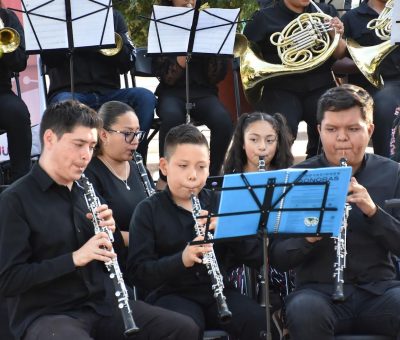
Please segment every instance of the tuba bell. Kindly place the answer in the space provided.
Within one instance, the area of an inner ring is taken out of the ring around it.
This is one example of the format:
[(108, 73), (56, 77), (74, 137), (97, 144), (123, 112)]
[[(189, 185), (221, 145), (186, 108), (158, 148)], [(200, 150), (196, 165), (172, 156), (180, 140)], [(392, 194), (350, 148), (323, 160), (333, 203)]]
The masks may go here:
[(240, 68), (241, 78), (245, 95), (248, 101), (253, 104), (260, 100), (264, 89), (265, 80), (275, 77), (291, 74), (295, 74), (304, 73), (316, 68), (324, 63), (332, 54), (338, 45), (340, 38), (340, 34), (336, 33), (333, 38), (329, 35), (330, 25), (325, 21), (332, 18), (325, 13), (320, 12), (316, 13), (303, 13), (289, 23), (281, 32), (277, 32), (271, 35), (270, 40), (273, 45), (277, 46), (279, 56), (281, 60), (282, 64), (277, 64), (269, 63), (260, 58), (254, 51), (254, 48), (244, 35), (237, 33), (234, 48), (235, 57), (240, 56)]
[(373, 86), (380, 88), (385, 84), (379, 72), (379, 67), (384, 58), (394, 50), (399, 45), (392, 45), (390, 41), (391, 29), (391, 14), (394, 4), (394, 0), (388, 0), (384, 8), (378, 17), (368, 22), (367, 28), (375, 31), (375, 33), (380, 39), (385, 41), (380, 44), (372, 46), (361, 46), (352, 39), (347, 39), (347, 48), (354, 62), (360, 71)]
[(14, 51), (19, 47), (20, 43), (20, 36), (18, 32), (14, 29), (9, 27), (4, 27), (4, 23), (2, 19), (0, 17), (0, 57), (5, 53), (10, 53)]

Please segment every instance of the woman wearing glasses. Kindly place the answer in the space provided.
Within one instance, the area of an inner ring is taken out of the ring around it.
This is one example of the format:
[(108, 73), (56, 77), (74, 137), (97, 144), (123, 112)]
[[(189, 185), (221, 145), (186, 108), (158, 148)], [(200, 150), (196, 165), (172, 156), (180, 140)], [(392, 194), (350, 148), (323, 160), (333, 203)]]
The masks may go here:
[(137, 204), (147, 196), (145, 192), (137, 166), (132, 160), (132, 154), (137, 148), (145, 133), (140, 130), (138, 118), (131, 107), (124, 103), (116, 101), (111, 101), (102, 105), (99, 110), (99, 114), (103, 121), (103, 127), (99, 133), (99, 142), (95, 151), (95, 155), (86, 170), (85, 173), (93, 185), (96, 191), (106, 202), (113, 211), (113, 216), (122, 235), (123, 241), (116, 238), (116, 244), (114, 247), (118, 253), (122, 271), (125, 266), (125, 260), (127, 253), (129, 223), (132, 214)]

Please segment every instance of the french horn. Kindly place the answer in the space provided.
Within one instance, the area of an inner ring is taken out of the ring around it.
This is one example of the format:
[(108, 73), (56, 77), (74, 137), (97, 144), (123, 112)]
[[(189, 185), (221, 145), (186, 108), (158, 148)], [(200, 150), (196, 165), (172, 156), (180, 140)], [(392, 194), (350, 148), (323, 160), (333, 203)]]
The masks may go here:
[(323, 64), (333, 53), (339, 43), (340, 35), (337, 31), (332, 39), (328, 31), (332, 29), (326, 21), (331, 19), (330, 16), (322, 12), (316, 13), (303, 13), (289, 23), (281, 32), (277, 32), (271, 35), (270, 39), (271, 43), (277, 47), (279, 56), (282, 64), (275, 64), (267, 62), (262, 59), (254, 52), (254, 48), (244, 35), (237, 33), (234, 48), (234, 53), (236, 57), (240, 56), (240, 68), (241, 78), (245, 95), (248, 101), (253, 104), (257, 102), (261, 99), (264, 88), (265, 81), (268, 79), (285, 75), (304, 73), (316, 68)]
[(121, 36), (118, 33), (114, 32), (115, 38), (115, 44), (116, 46), (117, 47), (100, 49), (99, 52), (105, 56), (114, 56), (118, 54), (122, 49), (123, 45), (123, 41)]
[(392, 45), (390, 41), (391, 29), (391, 14), (394, 4), (394, 0), (388, 0), (384, 8), (378, 17), (368, 22), (367, 27), (368, 28), (375, 31), (375, 33), (380, 39), (385, 41), (380, 44), (372, 46), (362, 46), (352, 39), (347, 39), (347, 48), (354, 62), (360, 71), (369, 82), (374, 86), (378, 88), (384, 87), (384, 82), (379, 72), (379, 67), (384, 58), (394, 50), (399, 45)]

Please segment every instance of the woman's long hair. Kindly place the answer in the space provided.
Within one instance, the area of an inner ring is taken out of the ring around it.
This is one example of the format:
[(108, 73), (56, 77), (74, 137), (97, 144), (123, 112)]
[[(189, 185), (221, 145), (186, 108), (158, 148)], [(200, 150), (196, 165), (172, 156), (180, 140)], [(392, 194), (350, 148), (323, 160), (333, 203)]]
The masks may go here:
[(227, 174), (236, 172), (237, 173), (244, 172), (244, 168), (247, 163), (247, 157), (244, 148), (244, 134), (249, 125), (258, 121), (265, 121), (271, 124), (276, 133), (278, 138), (276, 152), (270, 163), (270, 167), (274, 169), (282, 169), (290, 167), (293, 163), (294, 158), (291, 152), (291, 135), (288, 129), (285, 117), (282, 114), (278, 113), (271, 115), (261, 112), (254, 112), (249, 114), (243, 114), (239, 119), (233, 135), (231, 144), (226, 157), (223, 169), (224, 173)]

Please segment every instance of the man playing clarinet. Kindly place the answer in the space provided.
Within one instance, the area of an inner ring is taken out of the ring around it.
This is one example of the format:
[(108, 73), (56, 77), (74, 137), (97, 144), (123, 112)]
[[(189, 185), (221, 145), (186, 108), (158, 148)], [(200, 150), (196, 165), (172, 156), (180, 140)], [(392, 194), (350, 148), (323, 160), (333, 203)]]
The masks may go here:
[(272, 242), (271, 249), (271, 260), (277, 268), (283, 271), (294, 269), (296, 274), (296, 289), (286, 299), (287, 325), (292, 339), (297, 340), (311, 339), (326, 340), (333, 340), (336, 334), (346, 333), (357, 334), (376, 334), (390, 336), (397, 339), (400, 335), (400, 282), (397, 277), (393, 256), (400, 256), (400, 209), (387, 209), (384, 205), (385, 200), (400, 197), (400, 168), (399, 164), (380, 156), (365, 152), (374, 129), (373, 120), (373, 101), (369, 94), (361, 88), (353, 85), (345, 85), (327, 90), (318, 101), (317, 119), (319, 132), (324, 152), (296, 166), (300, 168), (320, 168), (340, 165), (341, 159), (345, 159), (352, 172), (347, 201), (351, 208), (347, 222), (347, 248), (346, 265), (343, 271), (344, 277), (342, 298), (338, 301), (333, 277), (334, 265), (338, 261), (333, 238), (326, 237), (315, 237), (280, 239)]
[[(90, 214), (84, 198), (85, 190), (78, 181), (89, 162), (98, 138), (97, 131), (102, 125), (101, 119), (91, 108), (74, 101), (65, 101), (49, 107), (43, 114), (40, 131), (42, 153), (38, 163), (32, 169), (30, 173), (9, 187), (0, 197), (0, 294), (7, 297), (11, 330), (16, 339), (32, 340), (36, 339), (47, 340), (124, 339), (124, 319), (121, 307), (117, 306), (116, 291), (105, 269), (115, 257), (107, 230), (117, 233), (111, 211), (105, 204), (96, 206), (96, 217)], [(199, 330), (191, 318), (137, 301), (128, 301), (134, 321), (139, 328), (133, 339), (198, 339)], [(94, 220), (102, 231), (95, 233)]]

